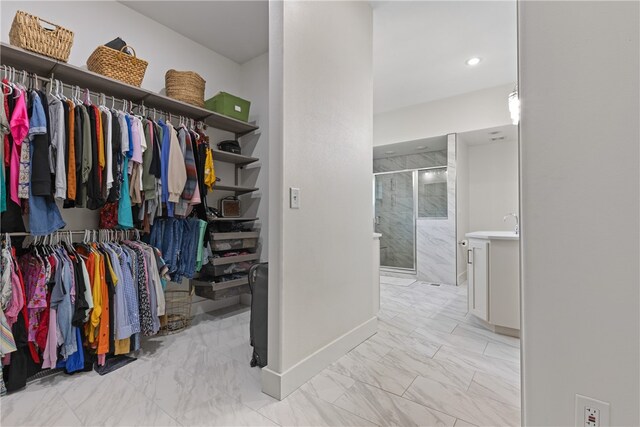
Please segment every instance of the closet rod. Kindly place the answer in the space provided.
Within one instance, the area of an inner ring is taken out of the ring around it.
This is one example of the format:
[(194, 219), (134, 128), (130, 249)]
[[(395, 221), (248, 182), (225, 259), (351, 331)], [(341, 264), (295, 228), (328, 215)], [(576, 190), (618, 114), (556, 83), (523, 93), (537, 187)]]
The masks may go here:
[(4, 236), (6, 235), (19, 237), (18, 236), (44, 237), (48, 236), (63, 235), (71, 233), (72, 234), (83, 234), (87, 232), (107, 231), (112, 232), (123, 233), (133, 233), (140, 232), (140, 230), (134, 229), (88, 229), (84, 230), (58, 230), (53, 232), (49, 234), (36, 236), (28, 232), (4, 232), (0, 233), (0, 236)]
[[(79, 90), (83, 91), (82, 95), (88, 94), (88, 96), (95, 95), (98, 106), (103, 99), (105, 107), (110, 99), (112, 102), (112, 108), (114, 108), (115, 101), (121, 103), (123, 107), (127, 104), (129, 112), (135, 109), (144, 114), (152, 111), (163, 116), (164, 114), (166, 120), (178, 119), (181, 124), (185, 120), (190, 121), (195, 125), (200, 125), (201, 129), (206, 129), (206, 125), (204, 122), (180, 115), (177, 115), (154, 108), (150, 108), (144, 105), (144, 98), (140, 104), (123, 98), (118, 98), (99, 92), (92, 92), (87, 88), (82, 88), (78, 85), (72, 85), (65, 83), (58, 79), (55, 79), (54, 74), (47, 78), (31, 72), (0, 64), (0, 69), (3, 78), (11, 78), (14, 83), (20, 82), (21, 84), (26, 86), (29, 79), (40, 80), (43, 84), (47, 85), (47, 90), (54, 89), (54, 85), (57, 80), (63, 89), (66, 88), (71, 91), (72, 97), (75, 90)], [(154, 120), (156, 119), (154, 114)]]

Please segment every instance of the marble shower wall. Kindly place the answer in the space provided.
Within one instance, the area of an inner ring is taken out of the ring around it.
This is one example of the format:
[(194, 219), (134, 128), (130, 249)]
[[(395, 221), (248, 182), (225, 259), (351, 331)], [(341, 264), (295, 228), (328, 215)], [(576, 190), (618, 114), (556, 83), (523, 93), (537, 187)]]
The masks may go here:
[[(443, 150), (374, 160), (374, 173), (445, 166), (447, 170), (446, 190), (443, 185), (433, 187), (430, 195), (426, 194), (427, 189), (419, 187), (422, 197), (427, 196), (423, 201), (422, 211), (437, 215), (444, 216), (441, 207), (445, 198), (441, 191), (446, 191), (447, 205), (446, 210), (447, 219), (418, 218), (416, 225), (416, 262), (417, 278), (423, 281), (456, 285), (456, 251), (455, 216), (456, 168), (455, 135), (448, 135), (447, 150)], [(412, 268), (414, 255), (413, 202), (412, 172), (385, 175), (378, 175), (376, 183), (375, 196), (376, 215), (380, 217), (380, 223), (376, 227), (377, 232), (382, 233), (381, 244), (381, 267)]]
[(447, 165), (447, 150), (436, 151), (379, 159), (373, 159), (373, 173), (394, 171), (398, 170), (415, 169)]
[(456, 215), (456, 134), (449, 134), (447, 143), (447, 219), (438, 219), (418, 218), (417, 223), (417, 276), (418, 280), (435, 283), (440, 283), (452, 285), (456, 285)]

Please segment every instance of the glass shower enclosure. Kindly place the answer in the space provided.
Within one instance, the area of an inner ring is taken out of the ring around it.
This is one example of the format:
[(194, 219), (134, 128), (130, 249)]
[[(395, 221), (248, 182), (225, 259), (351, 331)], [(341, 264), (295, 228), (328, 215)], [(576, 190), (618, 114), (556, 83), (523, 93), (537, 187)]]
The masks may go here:
[(380, 242), (380, 264), (382, 268), (397, 270), (414, 274), (416, 270), (415, 237), (416, 213), (416, 206), (414, 202), (416, 197), (414, 184), (415, 178), (413, 171), (399, 171), (397, 172), (383, 172), (374, 174), (374, 193), (375, 231), (382, 234)]
[(374, 173), (374, 215), (375, 231), (381, 234), (380, 243), (380, 267), (386, 270), (408, 273), (416, 273), (416, 220), (420, 218), (438, 220), (447, 218), (447, 167), (432, 167), (408, 170)]

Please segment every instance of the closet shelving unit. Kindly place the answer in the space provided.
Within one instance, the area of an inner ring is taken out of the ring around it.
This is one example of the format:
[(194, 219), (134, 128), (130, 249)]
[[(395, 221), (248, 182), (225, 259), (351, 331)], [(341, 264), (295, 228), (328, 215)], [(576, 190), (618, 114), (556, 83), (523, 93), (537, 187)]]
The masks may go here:
[[(152, 92), (148, 90), (134, 86), (100, 75), (79, 67), (34, 53), (25, 50), (5, 43), (0, 43), (0, 60), (2, 64), (37, 74), (41, 76), (52, 76), (66, 83), (86, 88), (98, 93), (103, 93), (109, 97), (123, 98), (138, 104), (144, 104), (148, 108), (155, 108), (169, 113), (194, 119), (214, 128), (234, 133), (238, 137), (258, 130), (258, 126), (238, 120)], [(248, 164), (259, 160), (251, 157), (225, 153), (230, 155), (224, 161), (237, 164)]]
[[(121, 99), (126, 99), (138, 105), (143, 105), (148, 109), (157, 109), (178, 116), (182, 116), (202, 122), (213, 128), (233, 133), (236, 139), (260, 129), (256, 125), (238, 120), (152, 92), (148, 90), (121, 82), (64, 62), (37, 54), (5, 43), (0, 43), (0, 64), (43, 76), (52, 77), (71, 85), (86, 88), (96, 93), (104, 93), (107, 98), (112, 96)], [(251, 193), (259, 188), (239, 186), (241, 170), (247, 165), (257, 162), (258, 158), (213, 149), (214, 161), (235, 164), (234, 185), (214, 184), (214, 190), (229, 192), (239, 195)], [(238, 288), (236, 294), (247, 292), (248, 276), (222, 282), (192, 280), (191, 285), (206, 292), (196, 292), (201, 296), (217, 299), (233, 288)], [(255, 252), (245, 255), (215, 258), (212, 263), (215, 268), (223, 268), (234, 263), (256, 261), (260, 257)], [(234, 233), (211, 233), (211, 239), (234, 241), (239, 239), (258, 240), (259, 232), (255, 231)], [(215, 218), (210, 222), (228, 222), (247, 223), (259, 220), (255, 217), (239, 217), (237, 218)], [(254, 247), (245, 249), (254, 250)]]

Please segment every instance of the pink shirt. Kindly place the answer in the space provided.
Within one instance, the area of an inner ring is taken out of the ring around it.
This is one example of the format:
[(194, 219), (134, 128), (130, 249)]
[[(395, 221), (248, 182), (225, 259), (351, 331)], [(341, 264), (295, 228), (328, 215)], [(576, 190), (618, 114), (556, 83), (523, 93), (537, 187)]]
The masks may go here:
[(57, 315), (55, 308), (50, 308), (49, 315), (49, 327), (46, 344), (43, 355), (43, 361), (42, 368), (55, 368), (57, 361)]
[(20, 155), (18, 149), (21, 145), (23, 140), (28, 136), (29, 124), (25, 100), (25, 92), (21, 90), (21, 95), (17, 98), (14, 110), (10, 122), (10, 128), (14, 143), (11, 150), (10, 169), (10, 194), (11, 198), (16, 204), (20, 204), (18, 193), (19, 175)]

